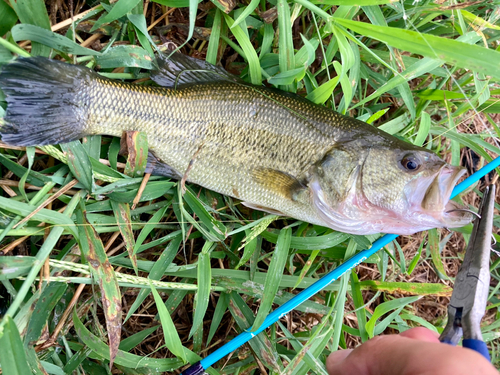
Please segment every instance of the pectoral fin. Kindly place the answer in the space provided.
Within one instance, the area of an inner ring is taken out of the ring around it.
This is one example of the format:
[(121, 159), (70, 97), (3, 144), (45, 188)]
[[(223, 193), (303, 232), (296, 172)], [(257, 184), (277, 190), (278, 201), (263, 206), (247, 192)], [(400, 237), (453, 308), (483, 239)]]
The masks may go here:
[(288, 199), (295, 200), (299, 195), (299, 194), (307, 189), (298, 179), (284, 172), (269, 168), (258, 168), (253, 171), (253, 176), (258, 183), (267, 189)]

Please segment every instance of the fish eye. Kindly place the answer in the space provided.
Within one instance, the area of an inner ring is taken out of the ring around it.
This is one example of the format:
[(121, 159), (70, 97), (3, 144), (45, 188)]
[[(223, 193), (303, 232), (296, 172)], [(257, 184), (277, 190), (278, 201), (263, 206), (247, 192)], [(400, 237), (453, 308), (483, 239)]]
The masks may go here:
[(400, 164), (404, 170), (411, 172), (415, 172), (415, 171), (419, 170), (422, 164), (419, 158), (414, 155), (410, 154), (405, 156), (401, 159)]

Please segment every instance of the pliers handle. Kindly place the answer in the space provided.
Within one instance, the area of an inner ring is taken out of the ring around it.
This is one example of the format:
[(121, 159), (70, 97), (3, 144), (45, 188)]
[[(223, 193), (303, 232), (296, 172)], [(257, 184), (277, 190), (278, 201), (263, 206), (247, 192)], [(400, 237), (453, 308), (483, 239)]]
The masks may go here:
[(454, 288), (448, 309), (448, 322), (440, 337), (441, 342), (456, 345), (463, 335), (462, 346), (477, 351), (490, 361), (490, 355), (481, 333), (480, 324), (485, 312), (489, 290), (490, 278), (489, 266), (495, 197), (495, 185), (486, 188), (478, 213), (479, 215), (474, 222), (474, 226), (463, 262), (456, 277)]

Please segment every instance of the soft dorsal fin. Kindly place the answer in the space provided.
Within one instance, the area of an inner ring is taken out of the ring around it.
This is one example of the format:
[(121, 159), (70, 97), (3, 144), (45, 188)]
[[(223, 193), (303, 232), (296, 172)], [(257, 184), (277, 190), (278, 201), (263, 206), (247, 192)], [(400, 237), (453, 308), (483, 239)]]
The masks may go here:
[(180, 53), (174, 53), (172, 54), (157, 54), (156, 59), (156, 68), (151, 75), (151, 79), (161, 86), (175, 88), (179, 88), (184, 85), (205, 83), (217, 81), (226, 81), (247, 84), (238, 77), (229, 73), (221, 67), (209, 63)]

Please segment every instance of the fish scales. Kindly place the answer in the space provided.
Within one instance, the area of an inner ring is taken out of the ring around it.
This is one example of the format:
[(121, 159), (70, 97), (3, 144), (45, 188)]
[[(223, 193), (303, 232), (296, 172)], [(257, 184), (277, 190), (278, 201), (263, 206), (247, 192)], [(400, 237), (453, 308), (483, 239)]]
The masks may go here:
[(254, 86), (239, 80), (222, 69), (196, 59), (174, 54), (169, 61), (160, 56), (157, 61), (159, 69), (151, 75), (154, 81), (166, 87), (145, 86), (106, 79), (87, 68), (41, 58), (20, 59), (4, 66), (0, 74), (0, 87), (5, 93), (8, 106), (0, 131), (3, 141), (15, 145), (40, 145), (67, 142), (92, 134), (105, 134), (121, 137), (124, 131), (140, 131), (147, 134), (150, 150), (162, 167), (154, 172), (189, 181), (220, 193), (238, 198), (251, 207), (299, 219), (349, 233), (366, 234), (381, 232), (407, 234), (434, 227), (456, 227), (469, 223), (473, 217), (449, 199), (453, 186), (463, 173), (463, 168), (450, 166), (429, 150), (407, 143), (372, 126), (310, 102), (298, 96), (262, 86)]
[[(150, 148), (161, 160), (182, 175), (187, 171), (189, 163), (193, 160), (193, 165), (187, 175), (187, 180), (199, 184), (217, 192), (251, 202), (257, 202), (264, 207), (291, 206), (286, 211), (294, 210), (295, 217), (303, 216), (305, 207), (289, 201), (279, 194), (268, 191), (264, 185), (255, 181), (254, 172), (256, 168), (276, 169), (299, 179), (305, 178), (311, 165), (322, 159), (328, 150), (334, 146), (341, 130), (343, 117), (334, 112), (328, 110), (311, 117), (310, 113), (317, 108), (311, 103), (290, 98), (284, 102), (274, 90), (258, 89), (238, 84), (225, 82), (193, 86), (179, 89), (158, 88), (99, 79), (92, 81), (79, 90), (86, 103), (80, 116), (87, 117), (86, 125), (88, 133), (120, 136), (125, 131), (135, 130), (147, 133)], [(335, 129), (330, 123), (338, 123), (340, 129)]]

